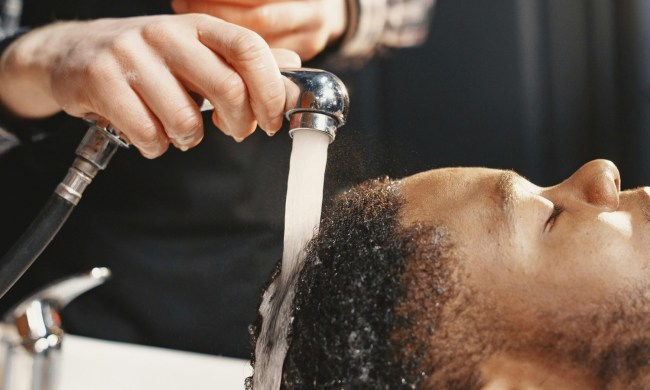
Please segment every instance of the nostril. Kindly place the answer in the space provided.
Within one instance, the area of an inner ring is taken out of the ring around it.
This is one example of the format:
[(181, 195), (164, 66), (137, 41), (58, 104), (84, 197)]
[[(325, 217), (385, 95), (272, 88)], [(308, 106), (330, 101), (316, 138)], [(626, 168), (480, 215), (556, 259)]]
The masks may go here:
[(590, 185), (586, 188), (586, 192), (585, 194), (588, 202), (594, 205), (606, 208), (610, 210), (617, 210), (619, 205), (620, 180), (610, 174), (595, 176)]
[(557, 187), (570, 191), (581, 200), (597, 207), (601, 207), (611, 211), (617, 210), (619, 205), (619, 196), (621, 184), (620, 174), (615, 164), (607, 160), (594, 160), (585, 164), (580, 168), (568, 179)]

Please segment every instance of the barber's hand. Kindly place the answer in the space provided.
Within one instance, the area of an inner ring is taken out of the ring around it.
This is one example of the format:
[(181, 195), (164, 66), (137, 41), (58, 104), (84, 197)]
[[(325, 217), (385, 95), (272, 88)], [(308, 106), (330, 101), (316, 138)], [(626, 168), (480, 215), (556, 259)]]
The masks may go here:
[(345, 0), (172, 0), (172, 6), (176, 13), (196, 12), (209, 14), (250, 29), (258, 33), (268, 42), (271, 47), (280, 48), (286, 48), (297, 52), (303, 60), (307, 60), (318, 54), (329, 44), (341, 37), (347, 23), (345, 5)]
[(277, 131), (281, 126), (285, 109), (288, 81), (281, 76), (279, 67), (299, 67), (301, 62), (296, 54), (286, 50), (273, 50), (254, 32), (207, 15), (189, 14), (58, 23), (35, 30), (18, 39), (4, 52), (0, 62), (0, 103), (19, 116), (29, 118), (45, 117), (62, 110), (74, 116), (105, 118), (148, 158), (154, 158), (165, 152), (170, 142), (184, 151), (198, 144), (203, 139), (203, 124), (196, 95), (204, 96), (215, 107), (213, 121), (225, 133), (240, 141), (254, 131), (258, 121), (261, 128), (270, 133)]

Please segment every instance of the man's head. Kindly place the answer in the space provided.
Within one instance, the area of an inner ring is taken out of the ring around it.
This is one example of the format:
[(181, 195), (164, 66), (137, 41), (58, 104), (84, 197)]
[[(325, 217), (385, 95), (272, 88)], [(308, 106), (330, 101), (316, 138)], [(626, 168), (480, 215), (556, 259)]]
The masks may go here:
[(645, 367), (650, 360), (650, 292), (649, 288), (650, 194), (644, 189), (621, 192), (619, 175), (612, 163), (593, 160), (559, 185), (541, 189), (512, 172), (477, 168), (455, 168), (425, 172), (394, 183), (387, 180), (370, 182), (345, 194), (328, 215), (312, 245), (297, 286), (290, 346), (284, 366), (283, 381), (286, 388), (538, 388), (644, 387), (650, 379)]

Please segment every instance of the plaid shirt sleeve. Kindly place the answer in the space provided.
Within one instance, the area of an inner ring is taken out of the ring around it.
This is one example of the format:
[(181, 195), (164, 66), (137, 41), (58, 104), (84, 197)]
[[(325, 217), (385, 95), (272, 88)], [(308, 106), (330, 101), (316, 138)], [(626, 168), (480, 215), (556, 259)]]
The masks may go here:
[[(20, 16), (22, 9), (22, 0), (0, 0), (0, 57), (6, 47), (17, 38), (20, 34), (19, 28)], [(21, 143), (16, 136), (9, 132), (10, 125), (13, 121), (13, 118), (3, 110), (0, 105), (0, 155)]]
[(0, 0), (0, 39), (13, 34), (18, 30), (19, 26), (20, 18), (22, 11), (22, 0)]
[[(14, 128), (16, 123), (16, 118), (6, 112), (0, 103), (0, 155), (20, 144), (19, 138), (9, 130)], [(15, 40), (27, 31), (25, 30), (17, 29), (5, 30), (0, 28), (0, 58), (1, 58), (3, 51)], [(0, 26), (2, 26), (2, 23), (7, 19), (0, 19)], [(0, 5), (2, 5), (2, 0), (0, 0)], [(0, 15), (1, 18), (5, 15)]]
[(349, 27), (336, 56), (343, 62), (361, 62), (386, 49), (416, 46), (422, 44), (426, 38), (435, 0), (347, 0)]
[[(0, 155), (20, 144), (19, 138), (8, 129), (13, 128), (14, 118), (4, 110), (0, 103)], [(0, 56), (3, 50), (13, 39), (4, 39), (4, 40), (0, 38)], [(2, 88), (1, 84), (0, 88)]]

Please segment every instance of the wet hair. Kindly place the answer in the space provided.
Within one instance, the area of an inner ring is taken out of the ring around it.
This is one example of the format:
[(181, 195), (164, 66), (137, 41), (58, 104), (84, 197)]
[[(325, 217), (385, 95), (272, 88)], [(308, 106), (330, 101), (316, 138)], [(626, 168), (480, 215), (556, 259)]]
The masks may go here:
[[(385, 178), (363, 183), (340, 196), (325, 214), (318, 234), (309, 245), (304, 266), (298, 277), (288, 349), (283, 368), (281, 385), (282, 389), (475, 389), (483, 386), (480, 367), (492, 357), (501, 354), (542, 363), (548, 367), (568, 367), (591, 376), (597, 388), (650, 388), (650, 333), (650, 284), (603, 302), (594, 302), (578, 311), (561, 311), (532, 306), (522, 316), (528, 319), (525, 326), (502, 315), (502, 304), (489, 294), (472, 291), (466, 282), (461, 244), (455, 243), (442, 226), (401, 226), (399, 219), (404, 200), (399, 196), (399, 184)], [(252, 325), (253, 352), (259, 326)], [(252, 383), (249, 377), (246, 388), (251, 389)]]
[[(399, 224), (399, 215), (403, 202), (396, 182), (383, 178), (369, 181), (357, 186), (340, 196), (326, 212), (318, 234), (309, 244), (306, 260), (298, 279), (293, 307), (293, 318), (289, 338), (289, 347), (283, 366), (282, 389), (415, 389), (427, 376), (420, 371), (419, 362), (426, 352), (426, 339), (435, 326), (445, 299), (450, 296), (453, 289), (448, 284), (449, 270), (442, 256), (449, 253), (449, 243), (443, 228), (416, 226), (405, 228)], [(412, 292), (423, 293), (422, 289), (413, 288), (420, 272), (426, 272), (428, 280), (435, 280), (426, 297), (412, 297)], [(420, 303), (424, 298), (437, 307), (426, 313), (415, 305), (398, 305), (401, 300), (414, 300)], [(407, 259), (426, 260), (426, 267), (407, 267)], [(424, 333), (408, 331), (422, 322), (428, 321)], [(251, 332), (254, 349), (258, 326), (252, 325)], [(407, 277), (403, 276), (408, 268), (415, 274)]]

